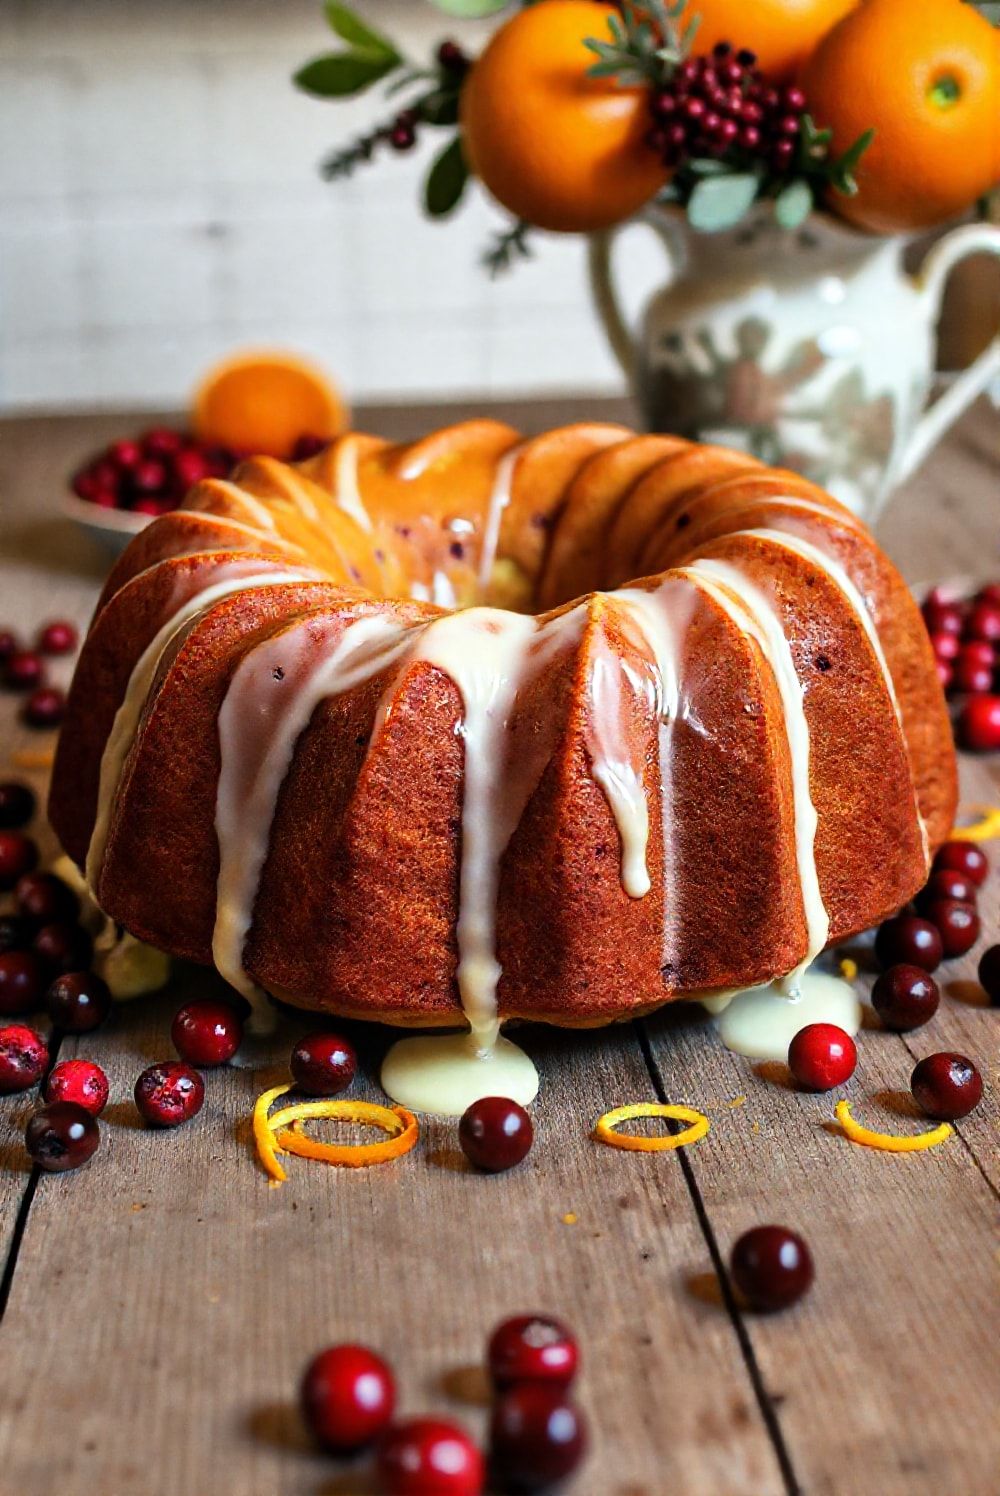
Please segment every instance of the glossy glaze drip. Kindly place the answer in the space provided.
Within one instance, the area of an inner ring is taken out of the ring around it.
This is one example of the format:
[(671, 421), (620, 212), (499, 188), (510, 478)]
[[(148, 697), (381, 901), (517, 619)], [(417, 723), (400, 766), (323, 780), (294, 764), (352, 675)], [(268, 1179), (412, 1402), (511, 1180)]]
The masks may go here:
[(370, 533), (373, 529), (372, 522), (361, 496), (358, 471), (359, 443), (356, 437), (349, 435), (342, 439), (338, 446), (335, 463), (333, 498), (338, 507), (347, 514), (365, 531)]
[(485, 1053), (472, 1033), (410, 1037), (395, 1042), (384, 1059), (380, 1077), (383, 1088), (394, 1101), (414, 1111), (459, 1117), (473, 1102), (488, 1096), (505, 1096), (527, 1107), (536, 1097), (540, 1078), (532, 1060), (517, 1046), (501, 1035)]
[(216, 491), (221, 488), (233, 500), (238, 503), (253, 520), (253, 527), (269, 533), (278, 533), (278, 524), (266, 504), (249, 493), (237, 484), (228, 480), (216, 479), (212, 482)]
[(588, 737), (592, 776), (605, 795), (615, 820), (621, 844), (621, 881), (626, 893), (633, 898), (643, 898), (651, 887), (647, 863), (649, 828), (648, 798), (641, 765), (633, 762), (622, 723), (623, 703), (626, 687), (638, 697), (649, 683), (639, 677), (617, 651), (611, 650), (602, 631), (593, 645), (588, 686), (591, 709)]
[(498, 548), (503, 515), (511, 501), (514, 470), (524, 445), (518, 444), (508, 450), (498, 461), (483, 526), (483, 535), (478, 570), (478, 582), (481, 596), (486, 597), (491, 581)]
[(724, 1044), (733, 1052), (753, 1058), (786, 1062), (790, 1041), (803, 1027), (815, 1023), (835, 1024), (853, 1037), (861, 1027), (861, 1005), (853, 989), (847, 982), (830, 974), (808, 971), (800, 977), (798, 998), (789, 999), (777, 983), (738, 992), (719, 1010), (716, 1024)]

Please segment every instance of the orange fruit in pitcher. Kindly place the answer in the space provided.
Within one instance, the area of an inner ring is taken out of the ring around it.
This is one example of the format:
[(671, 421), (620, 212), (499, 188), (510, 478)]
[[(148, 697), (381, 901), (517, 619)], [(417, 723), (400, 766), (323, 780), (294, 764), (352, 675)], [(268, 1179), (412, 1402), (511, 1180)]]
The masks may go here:
[(818, 47), (802, 77), (811, 112), (818, 125), (832, 127), (834, 152), (842, 152), (869, 126), (876, 136), (857, 167), (857, 196), (831, 195), (831, 207), (859, 226), (880, 233), (899, 233), (930, 227), (962, 212), (1000, 180), (1000, 34), (970, 5), (957, 0), (865, 0), (839, 23)]
[(193, 425), (199, 440), (243, 452), (288, 458), (297, 440), (304, 435), (330, 440), (347, 426), (347, 412), (338, 390), (319, 368), (295, 354), (272, 351), (242, 351), (212, 367), (199, 386), (193, 401)]
[(696, 14), (701, 18), (693, 43), (694, 54), (707, 55), (719, 42), (731, 42), (737, 49), (746, 48), (756, 53), (758, 66), (770, 78), (783, 82), (796, 75), (811, 56), (820, 41), (841, 18), (857, 4), (859, 0), (751, 0), (690, 0), (681, 22)]
[(584, 44), (587, 38), (611, 41), (608, 20), (615, 8), (588, 0), (542, 0), (520, 12), (498, 29), (471, 71), (462, 91), (461, 122), (464, 150), (470, 166), (493, 196), (513, 215), (546, 230), (584, 233), (624, 220), (651, 198), (670, 175), (644, 138), (651, 127), (646, 89), (619, 87), (613, 79), (588, 77), (588, 69), (599, 60)]

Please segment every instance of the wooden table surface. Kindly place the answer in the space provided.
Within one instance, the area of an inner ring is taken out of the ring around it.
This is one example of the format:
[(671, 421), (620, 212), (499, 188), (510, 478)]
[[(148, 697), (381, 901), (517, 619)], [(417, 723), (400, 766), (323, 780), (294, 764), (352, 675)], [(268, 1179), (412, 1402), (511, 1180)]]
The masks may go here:
[[(864, 1034), (858, 1071), (844, 1092), (873, 1127), (918, 1130), (907, 1087), (915, 1056), (956, 1048), (979, 1062), (987, 1099), (943, 1147), (902, 1157), (856, 1147), (830, 1127), (834, 1098), (799, 1094), (781, 1073), (727, 1053), (701, 1009), (664, 1012), (644, 1022), (579, 1035), (527, 1029), (523, 1041), (541, 1068), (536, 1147), (520, 1170), (493, 1179), (465, 1168), (452, 1122), (426, 1120), (418, 1150), (392, 1166), (349, 1172), (291, 1159), (288, 1184), (271, 1191), (253, 1157), (248, 1121), (256, 1094), (281, 1080), (298, 1018), (236, 1066), (207, 1073), (207, 1102), (195, 1121), (173, 1134), (145, 1131), (130, 1100), (138, 1071), (170, 1053), (169, 1019), (181, 1000), (213, 987), (214, 975), (179, 967), (167, 992), (122, 1006), (103, 1032), (63, 1043), (59, 1056), (90, 1055), (106, 1067), (113, 1088), (98, 1155), (79, 1173), (38, 1177), (21, 1144), (32, 1095), (0, 1101), (0, 1250), (7, 1265), (1, 1286), (0, 1493), (23, 1496), (230, 1494), (237, 1496), (360, 1496), (371, 1489), (365, 1462), (340, 1466), (312, 1450), (295, 1415), (295, 1385), (308, 1356), (327, 1342), (358, 1338), (382, 1350), (398, 1369), (403, 1410), (453, 1416), (481, 1435), (486, 1419), (476, 1368), (492, 1323), (513, 1312), (538, 1309), (562, 1315), (579, 1331), (585, 1363), (578, 1394), (592, 1425), (592, 1455), (571, 1489), (582, 1496), (725, 1496), (729, 1493), (922, 1493), (994, 1496), (1000, 1489), (997, 1216), (1000, 1016), (971, 982), (980, 948), (1000, 938), (1000, 872), (984, 891), (982, 946), (943, 970), (944, 999), (932, 1024), (910, 1035)], [(86, 623), (106, 559), (57, 513), (68, 469), (96, 446), (136, 424), (119, 416), (0, 423), (0, 622), (29, 631), (44, 617), (66, 614)], [(1000, 485), (996, 412), (981, 402), (888, 510), (880, 534), (909, 579), (1000, 572)], [(733, 1238), (765, 1220), (793, 1225), (811, 1242), (818, 1274), (811, 1296), (783, 1316), (748, 1316), (735, 1305), (724, 1270)], [(713, 1120), (709, 1137), (692, 1149), (659, 1155), (618, 1153), (590, 1140), (593, 1121), (611, 1105), (658, 1097), (701, 1107)], [(360, 412), (362, 425), (408, 436), (448, 417), (440, 408)], [(512, 409), (527, 430), (581, 414), (620, 417), (624, 406), (593, 402)], [(0, 695), (0, 771), (24, 748), (50, 744), (16, 725), (14, 699)], [(962, 762), (966, 799), (1000, 799), (997, 758)], [(360, 1042), (370, 1097), (388, 1032), (348, 1026)]]

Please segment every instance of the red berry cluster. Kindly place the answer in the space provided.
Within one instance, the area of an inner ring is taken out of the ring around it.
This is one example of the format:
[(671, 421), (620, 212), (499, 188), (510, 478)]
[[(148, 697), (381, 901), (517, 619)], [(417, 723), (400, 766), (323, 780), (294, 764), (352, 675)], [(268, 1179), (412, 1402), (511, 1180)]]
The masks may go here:
[(31, 649), (11, 630), (0, 628), (0, 682), (8, 690), (26, 695), (20, 717), (29, 726), (41, 728), (56, 727), (61, 721), (66, 707), (63, 691), (48, 684), (43, 656), (57, 656), (71, 653), (77, 648), (78, 634), (76, 627), (67, 620), (55, 620), (45, 625), (38, 631)]
[[(881, 925), (876, 938), (875, 953), (883, 969), (898, 968), (900, 964), (927, 973), (933, 972), (942, 961), (957, 958), (967, 953), (979, 938), (981, 926), (977, 905), (978, 890), (988, 876), (989, 864), (984, 852), (974, 843), (962, 840), (945, 842), (936, 854), (928, 881), (910, 908)], [(937, 1007), (936, 990), (932, 1005), (927, 1006), (919, 1022), (905, 1025), (913, 1028), (930, 1018)]]
[(72, 479), (72, 487), (77, 496), (102, 508), (123, 509), (155, 517), (175, 508), (194, 484), (209, 476), (225, 477), (239, 456), (228, 449), (199, 442), (188, 433), (165, 427), (152, 429), (137, 439), (123, 439), (114, 442), (77, 472)]
[(923, 616), (929, 632), (942, 685), (951, 696), (965, 697), (957, 718), (957, 737), (961, 746), (976, 751), (1000, 750), (1000, 582), (984, 585), (970, 600), (957, 599), (942, 588), (933, 588), (923, 603)]
[(677, 66), (668, 85), (651, 91), (649, 108), (654, 122), (646, 140), (668, 166), (676, 167), (693, 157), (724, 158), (735, 166), (764, 162), (775, 175), (786, 172), (793, 162), (807, 100), (798, 86), (776, 87), (755, 67), (756, 55), (747, 49), (735, 51), (729, 43), (721, 42), (705, 57), (689, 57)]

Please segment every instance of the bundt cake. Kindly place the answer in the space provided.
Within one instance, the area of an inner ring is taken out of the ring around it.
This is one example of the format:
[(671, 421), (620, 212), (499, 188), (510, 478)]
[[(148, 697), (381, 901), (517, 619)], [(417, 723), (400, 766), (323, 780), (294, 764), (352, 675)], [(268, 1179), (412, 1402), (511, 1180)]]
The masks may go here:
[(297, 468), (264, 457), (244, 463), (230, 481), (208, 480), (132, 542), (107, 581), (76, 672), (54, 770), (50, 818), (105, 911), (133, 934), (179, 956), (210, 963), (248, 996), (264, 990), (301, 1006), (411, 1026), (470, 1023), (485, 1040), (506, 1017), (580, 1026), (626, 1017), (665, 1003), (794, 976), (826, 946), (891, 915), (924, 883), (930, 855), (951, 828), (957, 787), (951, 733), (928, 639), (907, 588), (860, 521), (811, 483), (734, 452), (600, 424), (577, 424), (523, 441), (510, 426), (479, 419), (401, 447), (352, 432)]

